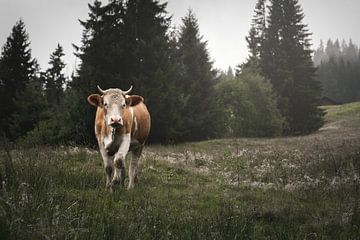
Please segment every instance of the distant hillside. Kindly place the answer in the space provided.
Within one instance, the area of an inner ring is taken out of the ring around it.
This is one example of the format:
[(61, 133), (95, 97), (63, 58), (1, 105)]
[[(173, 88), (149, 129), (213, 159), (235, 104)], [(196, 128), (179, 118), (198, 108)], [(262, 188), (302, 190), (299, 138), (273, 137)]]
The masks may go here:
[(327, 116), (326, 114), (326, 119), (329, 121), (335, 120), (335, 118), (342, 117), (346, 118), (348, 117), (352, 117), (355, 115), (359, 115), (360, 113), (360, 102), (355, 102), (351, 103), (347, 103), (349, 104), (326, 106), (322, 108), (326, 110)]

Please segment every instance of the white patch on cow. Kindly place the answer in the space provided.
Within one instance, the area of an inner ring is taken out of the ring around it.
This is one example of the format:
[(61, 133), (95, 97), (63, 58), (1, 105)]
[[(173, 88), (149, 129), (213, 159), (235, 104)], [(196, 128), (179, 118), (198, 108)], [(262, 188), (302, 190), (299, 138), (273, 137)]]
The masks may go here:
[(107, 154), (107, 152), (104, 147), (100, 145), (100, 152), (103, 159), (103, 161), (106, 173), (106, 188), (108, 188), (110, 187), (111, 177), (111, 172), (106, 171), (106, 168), (110, 167), (111, 169), (113, 168), (113, 164), (112, 157)]
[(130, 107), (130, 110), (131, 114), (133, 120), (134, 117), (134, 111), (133, 107)]
[(132, 136), (134, 136), (138, 129), (138, 124), (136, 118), (134, 114), (134, 110), (131, 106), (130, 110), (132, 117), (132, 121), (134, 125), (133, 129), (130, 129), (135, 131), (132, 131)]
[(131, 134), (129, 133), (125, 134), (123, 134), (120, 139), (120, 146), (116, 154), (115, 155), (115, 159), (120, 158), (125, 159), (126, 156), (129, 150), (130, 145), (131, 141)]
[[(114, 183), (118, 181), (122, 182), (122, 185), (125, 178), (125, 158), (129, 150), (131, 139), (130, 133), (121, 135), (120, 139), (120, 145), (118, 150), (115, 155), (114, 161), (115, 169), (113, 178), (112, 182)], [(119, 162), (120, 160), (121, 164), (116, 164), (118, 160)]]
[(111, 128), (111, 132), (110, 130), (109, 133), (105, 136), (103, 140), (105, 150), (106, 149), (108, 149), (112, 144), (114, 140), (115, 130), (115, 128)]
[(138, 130), (138, 125), (136, 117), (134, 117), (134, 122), (133, 120), (134, 126), (134, 133), (132, 134), (136, 135), (135, 134)]

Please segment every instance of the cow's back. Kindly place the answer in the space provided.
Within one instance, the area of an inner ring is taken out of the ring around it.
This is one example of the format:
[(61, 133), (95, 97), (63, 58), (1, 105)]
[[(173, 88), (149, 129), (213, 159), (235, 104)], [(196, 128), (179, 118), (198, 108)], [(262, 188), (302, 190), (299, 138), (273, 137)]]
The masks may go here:
[(150, 130), (151, 124), (151, 120), (150, 115), (145, 104), (142, 102), (135, 106), (131, 107), (134, 115), (133, 117), (132, 132), (132, 136), (142, 144), (145, 142), (148, 137)]

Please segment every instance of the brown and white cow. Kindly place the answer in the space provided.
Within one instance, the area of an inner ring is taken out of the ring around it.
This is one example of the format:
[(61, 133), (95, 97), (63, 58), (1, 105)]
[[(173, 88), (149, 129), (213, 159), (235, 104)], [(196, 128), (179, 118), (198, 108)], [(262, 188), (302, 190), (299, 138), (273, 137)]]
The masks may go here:
[(125, 174), (125, 158), (128, 152), (132, 151), (132, 157), (129, 168), (129, 179), (128, 190), (132, 189), (137, 178), (137, 171), (139, 159), (143, 149), (146, 140), (149, 134), (151, 121), (149, 113), (146, 106), (143, 102), (143, 97), (135, 95), (127, 95), (132, 89), (132, 85), (128, 91), (123, 91), (114, 87), (103, 91), (98, 85), (98, 89), (101, 94), (92, 94), (87, 99), (90, 104), (97, 107), (95, 122), (95, 133), (98, 143), (101, 155), (103, 159), (106, 175), (106, 188), (112, 192), (117, 184), (124, 186)]

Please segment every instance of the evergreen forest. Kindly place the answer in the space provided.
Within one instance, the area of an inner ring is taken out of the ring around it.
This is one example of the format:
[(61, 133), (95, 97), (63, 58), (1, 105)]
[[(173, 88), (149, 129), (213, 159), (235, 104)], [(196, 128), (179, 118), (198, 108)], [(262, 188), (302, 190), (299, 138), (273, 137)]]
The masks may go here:
[(360, 54), (359, 47), (350, 40), (347, 43), (344, 39), (340, 42), (337, 38), (335, 41), (329, 39), (324, 47), (323, 41), (320, 42), (320, 45), (314, 53), (314, 62), (318, 69), (317, 72), (317, 80), (323, 85), (323, 96), (325, 96), (340, 104), (358, 101), (360, 100)]
[(183, 16), (181, 25), (173, 29), (171, 14), (166, 11), (167, 4), (156, 0), (112, 0), (105, 4), (97, 0), (88, 5), (88, 17), (79, 21), (83, 29), (81, 45), (73, 45), (75, 54), (81, 61), (70, 77), (64, 74), (63, 48), (59, 42), (49, 57), (49, 69), (41, 69), (31, 51), (30, 39), (23, 19), (16, 22), (0, 53), (0, 101), (2, 114), (0, 118), (1, 136), (23, 145), (56, 145), (65, 143), (87, 145), (96, 145), (93, 130), (95, 111), (86, 101), (87, 96), (97, 91), (97, 85), (104, 89), (112, 87), (126, 89), (133, 85), (133, 93), (143, 96), (151, 114), (152, 126), (149, 143), (172, 143), (220, 138), (245, 137), (267, 137), (306, 134), (319, 129), (324, 123), (324, 111), (317, 107), (319, 100), (324, 94), (340, 102), (359, 101), (359, 59), (358, 48), (352, 42), (340, 44), (329, 41), (325, 49), (321, 44), (314, 57), (311, 48), (311, 33), (304, 21), (304, 13), (298, 0), (257, 0), (246, 40), (248, 44), (249, 55), (246, 61), (238, 64), (234, 72), (231, 68), (226, 72), (214, 68), (207, 45), (206, 36), (202, 36), (196, 13), (190, 10)]

